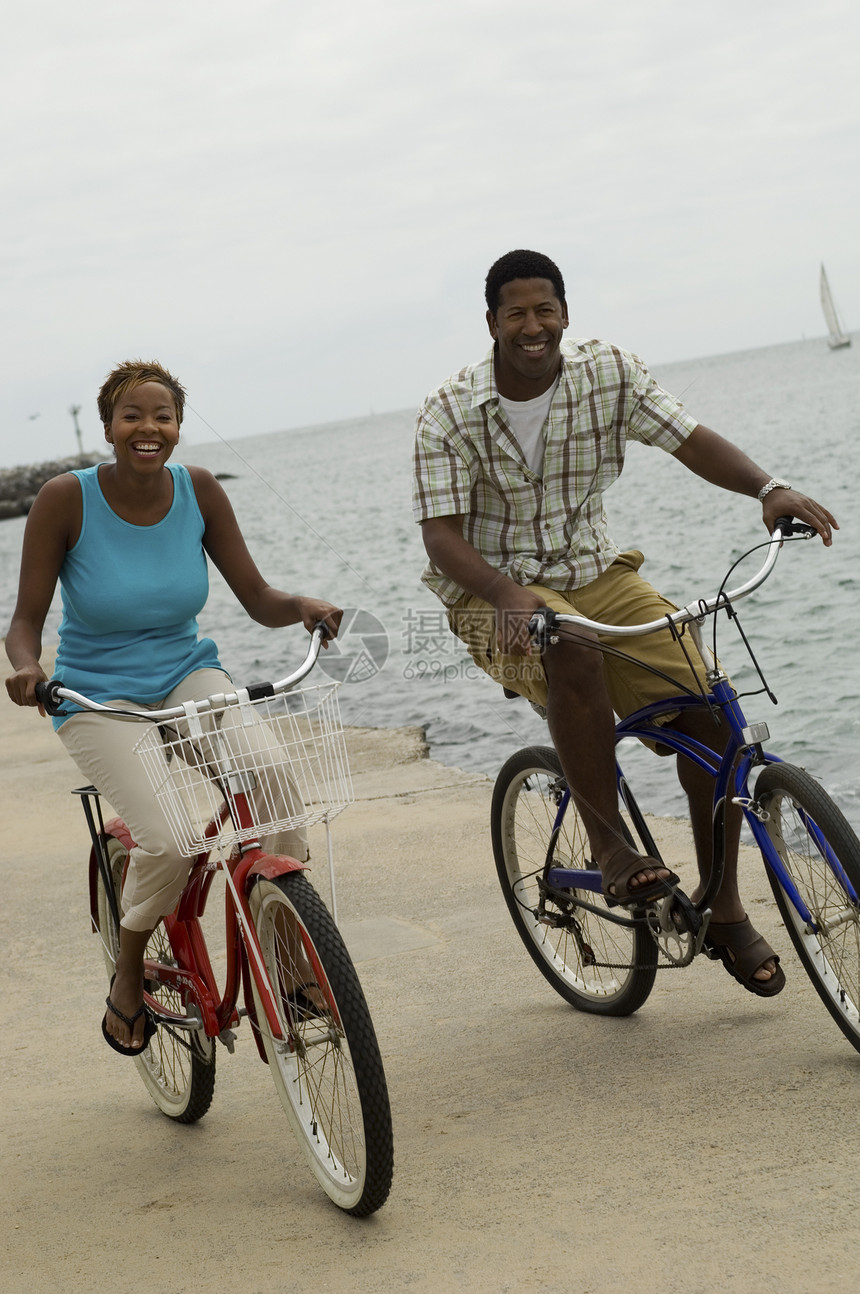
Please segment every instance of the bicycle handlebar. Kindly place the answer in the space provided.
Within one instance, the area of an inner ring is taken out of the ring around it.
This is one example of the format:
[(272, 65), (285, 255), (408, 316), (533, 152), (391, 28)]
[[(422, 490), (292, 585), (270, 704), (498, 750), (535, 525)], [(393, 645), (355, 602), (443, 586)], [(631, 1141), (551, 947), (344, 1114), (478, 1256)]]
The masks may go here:
[[(105, 705), (63, 686), (58, 679), (36, 685), (36, 694), (39, 701), (50, 715), (57, 717), (75, 712), (62, 710), (62, 701), (71, 701), (83, 710), (132, 721), (161, 723), (186, 716), (186, 707), (182, 705), (166, 709), (142, 711), (119, 709)], [(229, 705), (276, 695), (290, 690), (311, 672), (317, 660), (323, 640), (331, 635), (323, 621), (314, 626), (305, 660), (293, 673), (276, 683), (260, 682), (231, 693), (214, 695), (193, 704), (198, 714)]]
[(789, 517), (779, 517), (767, 545), (768, 550), (766, 558), (759, 572), (737, 589), (723, 593), (710, 600), (698, 600), (673, 613), (651, 622), (631, 625), (612, 625), (590, 620), (585, 617), (555, 612), (547, 607), (539, 608), (529, 620), (529, 632), (538, 645), (544, 645), (550, 632), (559, 625), (573, 625), (606, 635), (619, 637), (644, 635), (666, 629), (668, 622), (678, 626), (695, 621), (700, 623), (710, 614), (729, 603), (739, 600), (755, 590), (768, 578), (776, 562), (782, 542), (794, 538), (808, 540), (818, 533), (813, 527)]

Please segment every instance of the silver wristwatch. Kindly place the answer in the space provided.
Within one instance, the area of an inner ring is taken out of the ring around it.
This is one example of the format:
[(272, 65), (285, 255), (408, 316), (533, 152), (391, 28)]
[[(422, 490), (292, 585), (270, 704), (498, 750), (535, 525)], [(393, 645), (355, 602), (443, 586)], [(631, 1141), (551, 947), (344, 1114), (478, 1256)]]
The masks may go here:
[(762, 488), (757, 495), (757, 501), (762, 502), (769, 493), (776, 488), (791, 489), (791, 485), (786, 481), (775, 478), (771, 478)]

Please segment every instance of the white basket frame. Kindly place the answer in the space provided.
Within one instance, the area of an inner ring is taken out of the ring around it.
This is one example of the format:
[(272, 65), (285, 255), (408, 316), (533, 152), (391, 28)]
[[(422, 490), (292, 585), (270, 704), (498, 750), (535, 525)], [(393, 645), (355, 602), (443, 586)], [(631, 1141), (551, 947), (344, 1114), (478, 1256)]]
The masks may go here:
[[(338, 682), (326, 683), (256, 700), (240, 699), (227, 705), (187, 702), (185, 717), (159, 727), (154, 723), (134, 747), (167, 820), (175, 842), (182, 855), (192, 857), (217, 845), (225, 851), (246, 840), (307, 826), (320, 821), (328, 822), (352, 802), (354, 797), (337, 694)], [(241, 829), (237, 824), (233, 796), (246, 791), (254, 824)], [(225, 802), (230, 816), (213, 836), (210, 824), (221, 819)]]

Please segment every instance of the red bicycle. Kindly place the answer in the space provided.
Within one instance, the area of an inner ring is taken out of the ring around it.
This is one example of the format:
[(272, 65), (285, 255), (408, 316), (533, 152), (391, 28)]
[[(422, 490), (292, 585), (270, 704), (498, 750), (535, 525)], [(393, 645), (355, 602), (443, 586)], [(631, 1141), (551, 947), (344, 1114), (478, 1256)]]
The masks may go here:
[[(144, 1002), (157, 1030), (134, 1064), (161, 1112), (180, 1123), (194, 1123), (208, 1111), (214, 1094), (217, 1040), (232, 1053), (240, 1020), (248, 1018), (261, 1060), (268, 1062), (280, 1100), (318, 1182), (336, 1205), (355, 1216), (368, 1216), (386, 1202), (393, 1172), (393, 1139), (387, 1086), (376, 1035), (356, 971), (333, 918), (296, 859), (263, 853), (259, 837), (274, 831), (330, 820), (353, 799), (335, 683), (297, 690), (317, 659), (325, 629), (316, 627), (303, 666), (278, 684), (264, 683), (165, 711), (114, 710), (52, 682), (41, 686), (40, 698), (52, 714), (66, 701), (115, 721), (146, 725), (136, 748), (180, 850), (195, 861), (176, 909), (156, 929), (146, 949)], [(113, 971), (119, 940), (120, 895), (133, 840), (121, 819), (104, 822), (98, 789), (91, 786), (74, 791), (80, 797), (92, 840), (89, 869), (92, 928), (100, 934), (109, 976)], [(225, 880), (226, 962), (223, 987), (219, 989), (203, 927), (207, 899), (217, 874)], [(267, 816), (260, 804), (280, 806), (280, 817)]]

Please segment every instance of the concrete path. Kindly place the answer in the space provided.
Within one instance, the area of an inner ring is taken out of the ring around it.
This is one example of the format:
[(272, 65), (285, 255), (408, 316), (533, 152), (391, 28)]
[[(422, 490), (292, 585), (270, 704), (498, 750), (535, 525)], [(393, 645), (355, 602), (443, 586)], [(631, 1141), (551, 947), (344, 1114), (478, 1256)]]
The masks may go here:
[[(89, 933), (85, 881), (86, 835), (78, 804), (65, 792), (80, 780), (46, 723), (2, 699), (0, 777), (4, 821), (2, 943), (0, 1287), (11, 1294), (162, 1291), (166, 1294), (318, 1294), (360, 1291), (370, 1294), (565, 1294), (852, 1291), (857, 1288), (860, 1059), (831, 1023), (793, 957), (758, 868), (746, 864), (744, 887), (754, 919), (783, 955), (790, 985), (770, 1003), (749, 995), (714, 963), (660, 975), (651, 998), (634, 1018), (611, 1021), (581, 1015), (552, 993), (519, 945), (495, 879), (487, 828), (491, 783), (426, 761), (415, 732), (355, 734), (356, 803), (334, 825), (341, 923), (355, 955), (383, 1048), (395, 1119), (396, 1177), (389, 1203), (363, 1223), (340, 1214), (322, 1195), (298, 1155), (269, 1077), (245, 1028), (233, 1057), (219, 1049), (215, 1100), (207, 1117), (192, 1128), (174, 1127), (153, 1106), (133, 1067), (105, 1047), (98, 1029), (107, 985), (95, 937)], [(677, 860), (689, 876), (688, 845), (679, 830)]]

